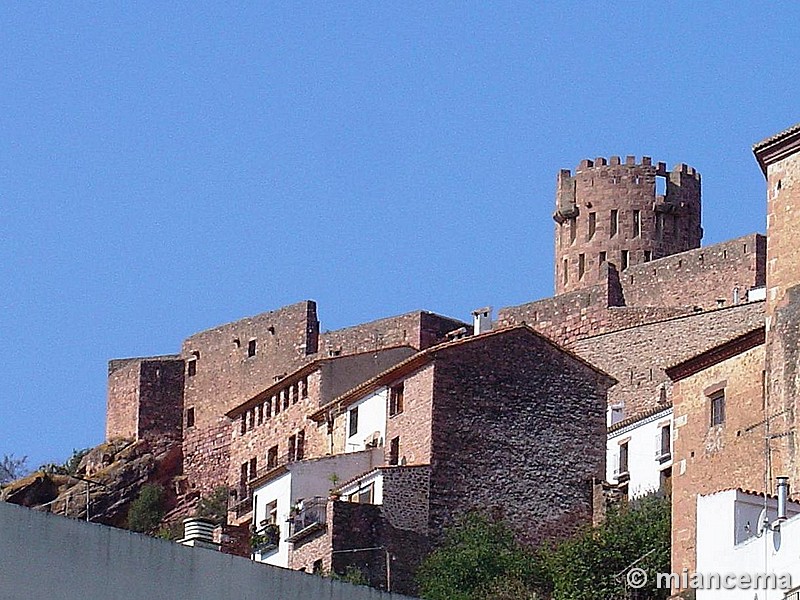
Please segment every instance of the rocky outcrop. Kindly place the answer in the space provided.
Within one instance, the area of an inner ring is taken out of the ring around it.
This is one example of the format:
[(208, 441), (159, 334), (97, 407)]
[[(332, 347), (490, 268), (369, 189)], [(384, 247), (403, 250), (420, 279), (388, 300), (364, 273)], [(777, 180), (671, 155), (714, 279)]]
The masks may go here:
[(112, 440), (93, 448), (83, 457), (74, 473), (50, 473), (39, 471), (6, 486), (0, 494), (0, 500), (6, 501), (71, 517), (85, 519), (88, 505), (89, 520), (115, 526), (125, 527), (129, 505), (137, 496), (142, 486), (147, 483), (160, 484), (165, 490), (165, 510), (170, 511), (176, 506), (178, 493), (175, 479), (180, 479), (182, 459), (180, 444), (152, 445), (149, 441)]

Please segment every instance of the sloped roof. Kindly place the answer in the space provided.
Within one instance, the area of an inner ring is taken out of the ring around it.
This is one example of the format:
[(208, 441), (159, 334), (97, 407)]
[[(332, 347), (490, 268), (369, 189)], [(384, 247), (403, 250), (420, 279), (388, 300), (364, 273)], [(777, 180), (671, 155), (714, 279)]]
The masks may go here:
[(753, 152), (764, 174), (766, 175), (768, 165), (773, 162), (780, 160), (793, 153), (800, 151), (800, 122), (784, 130), (753, 145)]
[(566, 348), (560, 346), (544, 335), (525, 324), (500, 328), (480, 334), (442, 343), (423, 350), (335, 398), (309, 417), (318, 421), (323, 418), (332, 405), (346, 406), (368, 393), (397, 380), (431, 362), (438, 353), (461, 345), (481, 343), (493, 337), (519, 331), (524, 331), (543, 341), (557, 351), (566, 355), (599, 374), (610, 386), (618, 381), (610, 375)]

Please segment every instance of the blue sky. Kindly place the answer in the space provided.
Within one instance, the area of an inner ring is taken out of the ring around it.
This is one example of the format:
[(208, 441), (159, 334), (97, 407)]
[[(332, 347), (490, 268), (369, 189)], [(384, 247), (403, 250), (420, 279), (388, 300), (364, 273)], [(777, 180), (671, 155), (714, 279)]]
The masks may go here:
[(0, 453), (28, 454), (31, 465), (67, 459), (72, 449), (97, 444), (103, 438), (107, 362), (110, 358), (176, 352), (183, 338), (205, 328), (308, 298), (316, 300), (324, 330), (419, 308), (467, 319), (472, 308), (516, 304), (551, 295), (554, 190), (557, 170), (575, 167), (582, 158), (631, 154), (695, 166), (703, 176), (705, 245), (765, 228), (764, 181), (750, 151), (751, 144), (799, 121), (800, 5), (732, 3), (275, 3), (78, 3), (5, 3), (0, 10), (0, 408)]

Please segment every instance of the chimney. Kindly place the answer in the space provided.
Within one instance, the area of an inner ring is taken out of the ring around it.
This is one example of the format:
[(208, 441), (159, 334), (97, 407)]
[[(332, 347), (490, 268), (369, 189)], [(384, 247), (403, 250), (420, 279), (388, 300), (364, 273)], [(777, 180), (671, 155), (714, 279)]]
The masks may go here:
[(787, 517), (787, 503), (789, 491), (789, 478), (785, 476), (779, 476), (777, 479), (777, 521), (785, 521)]
[(476, 335), (492, 330), (492, 321), (491, 317), (492, 309), (491, 305), (486, 307), (472, 311), (473, 319), (473, 334)]
[(210, 549), (219, 550), (219, 544), (215, 544), (213, 540), (213, 533), (216, 526), (213, 521), (200, 517), (191, 517), (183, 520), (184, 528), (184, 537), (177, 542), (187, 546), (208, 548)]

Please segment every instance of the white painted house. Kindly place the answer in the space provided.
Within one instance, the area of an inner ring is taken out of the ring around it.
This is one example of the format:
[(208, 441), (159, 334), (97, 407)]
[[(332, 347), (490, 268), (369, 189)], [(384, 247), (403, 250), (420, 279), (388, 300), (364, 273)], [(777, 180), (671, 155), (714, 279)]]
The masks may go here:
[(383, 450), (379, 449), (292, 462), (276, 469), (253, 482), (253, 523), (259, 542), (254, 548), (253, 560), (276, 566), (289, 567), (290, 545), (292, 538), (303, 530), (325, 524), (327, 502), (330, 490), (340, 482), (352, 479), (371, 470), (383, 462)]
[(606, 481), (619, 485), (632, 498), (661, 490), (669, 492), (671, 488), (672, 462), (673, 445), (672, 440), (672, 407), (668, 406), (654, 411), (635, 420), (631, 419), (615, 423), (608, 428), (607, 441)]
[[(750, 577), (749, 589), (743, 589), (744, 584), (729, 577), (728, 584), (736, 583), (740, 589), (696, 589), (696, 600), (776, 600), (785, 598), (798, 599), (800, 586), (800, 503), (787, 502), (787, 520), (777, 524), (777, 498), (769, 496), (766, 500), (766, 514), (764, 495), (737, 489), (732, 489), (697, 497), (697, 529), (696, 552), (697, 573), (704, 577), (704, 584), (719, 588), (709, 575)], [(759, 574), (763, 585), (756, 587)], [(764, 527), (764, 513), (770, 526)], [(765, 574), (775, 574), (771, 582)]]

